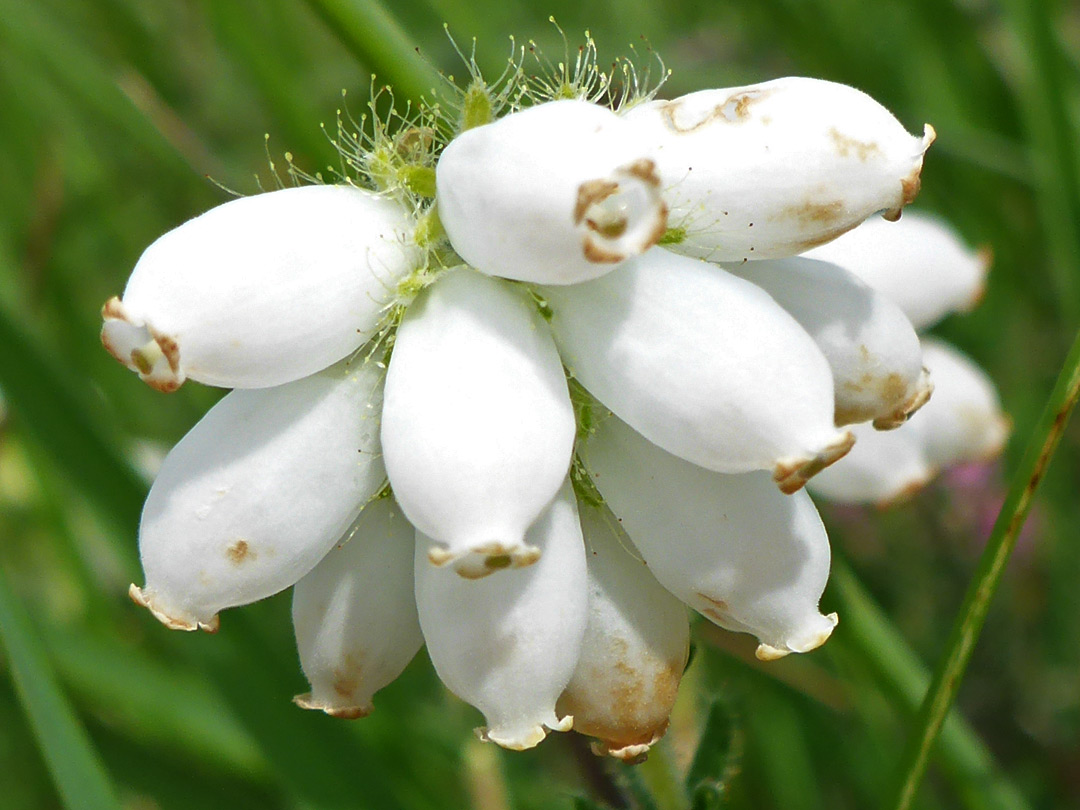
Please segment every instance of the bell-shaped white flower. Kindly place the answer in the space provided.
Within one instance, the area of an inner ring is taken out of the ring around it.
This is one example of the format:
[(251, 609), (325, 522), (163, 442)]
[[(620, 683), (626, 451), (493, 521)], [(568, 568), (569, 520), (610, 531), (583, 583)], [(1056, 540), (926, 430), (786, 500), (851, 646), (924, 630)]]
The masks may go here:
[(670, 455), (642, 438), (614, 417), (601, 418), (584, 445), (585, 461), (597, 488), (614, 511), (654, 575), (664, 587), (722, 628), (754, 634), (760, 641), (757, 657), (767, 660), (814, 649), (826, 641), (838, 621), (836, 615), (822, 616), (817, 607), (831, 567), (828, 539), (813, 503), (804, 491), (786, 497), (761, 473), (727, 475), (709, 471)]
[(995, 389), (988, 377), (975, 363), (957, 350), (938, 340), (926, 338), (922, 341), (924, 362), (935, 382), (934, 396), (902, 429), (885, 434), (874, 434), (863, 426), (854, 426), (858, 441), (850, 455), (813, 480), (812, 492), (836, 501), (848, 503), (872, 503), (883, 507), (904, 501), (923, 488), (940, 470), (955, 464), (993, 458), (1003, 450), (1010, 428), (1010, 420), (1003, 412)]
[(967, 356), (942, 341), (926, 337), (923, 341), (924, 362), (939, 383), (934, 396), (934, 408), (927, 416), (923, 430), (926, 454), (929, 462), (940, 468), (961, 462), (982, 460), (995, 457), (1003, 450), (1011, 428), (1011, 421), (1003, 412), (995, 387), (986, 373)]
[(921, 346), (911, 323), (894, 303), (847, 271), (835, 265), (798, 257), (747, 263), (729, 266), (729, 270), (763, 288), (807, 330), (828, 360), (835, 382), (835, 423), (841, 425), (870, 421), (879, 429), (895, 429), (927, 401), (934, 387), (923, 367)]
[(580, 100), (561, 100), (534, 106), (462, 133), (445, 148), (437, 167), (437, 201), (440, 218), (455, 250), (471, 265), (489, 275), (547, 284), (569, 284), (603, 275), (629, 256), (640, 254), (656, 243), (666, 230), (667, 216), (651, 151), (637, 129), (605, 107)]
[(572, 717), (558, 717), (555, 708), (557, 699), (569, 681), (577, 664), (588, 615), (585, 556), (573, 489), (567, 483), (529, 531), (528, 541), (543, 552), (536, 564), (477, 581), (469, 581), (432, 566), (427, 558), (431, 540), (418, 533), (415, 566), (416, 601), (428, 651), (439, 677), (450, 690), (483, 712), (488, 726), (480, 731), (483, 738), (515, 751), (530, 748), (542, 741), (549, 730), (567, 731), (572, 727)]
[(141, 255), (121, 299), (109, 299), (103, 310), (102, 340), (107, 350), (151, 385), (163, 391), (174, 390), (188, 378), (223, 387), (254, 388), (281, 385), (321, 370), (349, 354), (371, 337), (396, 293), (397, 282), (418, 264), (418, 250), (409, 244), (410, 218), (397, 203), (353, 187), (319, 185), (286, 189), (233, 200), (215, 208), (160, 237)]
[(141, 590), (132, 584), (131, 596), (174, 629), (216, 629), (218, 610), (259, 600), (292, 585), (320, 561), (386, 479), (377, 444), (381, 373), (374, 365), (344, 361), (318, 374), (275, 388), (233, 391), (224, 397), (169, 453), (150, 491), (142, 515), (138, 542), (147, 584)]
[(399, 327), (387, 375), (382, 433), (385, 462), (395, 496), (411, 523), (438, 543), (431, 551), (431, 560), (440, 565), (451, 563), (462, 576), (477, 578), (503, 567), (529, 565), (540, 552), (525, 541), (526, 532), (558, 490), (569, 469), (575, 432), (574, 416), (561, 363), (550, 332), (530, 298), (510, 283), (463, 268), (444, 274), (413, 303)]
[[(853, 425), (852, 430), (856, 437), (855, 447), (841, 462), (824, 471), (807, 484), (813, 495), (844, 503), (872, 504), (884, 508), (904, 502), (925, 487), (935, 476), (936, 470), (926, 457), (924, 426), (933, 408), (929, 401), (908, 423), (898, 430), (885, 432), (874, 430), (868, 425)], [(936, 394), (930, 401), (936, 403)]]
[[(666, 730), (689, 652), (689, 624), (685, 606), (658, 583), (609, 509), (579, 503), (588, 570), (589, 616), (580, 658), (572, 678), (556, 705), (558, 714), (574, 716), (574, 731), (598, 738), (593, 750), (626, 761), (639, 761)], [(673, 545), (682, 538), (672, 537)]]
[(552, 327), (569, 370), (596, 397), (649, 440), (680, 457), (709, 469), (726, 472), (769, 470), (785, 493), (795, 491), (813, 474), (842, 456), (851, 447), (852, 435), (835, 429), (833, 383), (829, 364), (813, 340), (791, 316), (760, 288), (709, 263), (654, 248), (604, 277), (569, 288), (544, 288), (552, 310)]
[(981, 300), (991, 260), (989, 249), (974, 251), (968, 248), (954, 231), (936, 216), (909, 209), (898, 222), (890, 223), (872, 218), (837, 240), (813, 249), (805, 256), (834, 263), (855, 274), (898, 304), (917, 329), (927, 328), (952, 311), (968, 312)]
[(373, 694), (397, 678), (423, 644), (415, 601), (413, 577), (415, 531), (390, 497), (382, 497), (367, 504), (350, 530), (311, 572), (298, 581), (293, 593), (292, 615), (301, 665), (312, 691), (293, 700), (305, 709), (319, 709), (335, 717), (356, 718), (370, 714)]
[(935, 136), (929, 124), (922, 139), (909, 134), (891, 113), (865, 93), (844, 85), (807, 78), (785, 78), (745, 87), (698, 91), (671, 101), (652, 101), (632, 108), (625, 117), (648, 134), (653, 143), (673, 226), (683, 230), (686, 238), (673, 248), (681, 252), (719, 262), (795, 255), (840, 235), (878, 211), (894, 220), (918, 192), (923, 155)]

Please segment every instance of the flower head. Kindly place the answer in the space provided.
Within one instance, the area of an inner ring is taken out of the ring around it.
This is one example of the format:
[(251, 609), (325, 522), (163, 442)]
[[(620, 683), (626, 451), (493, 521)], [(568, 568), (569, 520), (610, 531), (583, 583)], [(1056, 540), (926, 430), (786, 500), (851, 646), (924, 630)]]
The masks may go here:
[(366, 136), (348, 135), (342, 149), (358, 176), (233, 200), (161, 237), (142, 256), (122, 297), (105, 304), (105, 347), (154, 387), (171, 391), (188, 379), (234, 389), (169, 453), (145, 506), (139, 536), (146, 583), (131, 594), (170, 627), (215, 629), (219, 610), (261, 599), (295, 584), (293, 617), (302, 667), (312, 687), (297, 703), (343, 717), (363, 716), (424, 642), (446, 686), (484, 712), (483, 737), (510, 748), (533, 747), (551, 730), (575, 728), (598, 739), (597, 750), (633, 761), (663, 734), (688, 655), (688, 605), (723, 628), (756, 635), (762, 660), (812, 650), (827, 639), (838, 619), (817, 609), (829, 570), (829, 541), (803, 483), (852, 449), (851, 422), (894, 428), (925, 402), (931, 391), (914, 329), (897, 307), (835, 263), (789, 258), (882, 212), (892, 219), (915, 193), (929, 135), (914, 138), (881, 106), (853, 88), (810, 79), (789, 79), (659, 101), (631, 80), (632, 93), (609, 106), (597, 103), (611, 81), (598, 72), (527, 79), (518, 66), (493, 89), (474, 79), (455, 112), (434, 106), (392, 128), (377, 118)]

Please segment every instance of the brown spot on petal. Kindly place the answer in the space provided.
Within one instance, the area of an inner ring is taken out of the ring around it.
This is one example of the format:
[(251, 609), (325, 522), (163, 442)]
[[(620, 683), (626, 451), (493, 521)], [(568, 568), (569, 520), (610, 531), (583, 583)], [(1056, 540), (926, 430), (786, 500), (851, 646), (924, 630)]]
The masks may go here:
[(835, 128), (830, 128), (828, 135), (833, 141), (840, 157), (854, 156), (861, 162), (866, 162), (871, 156), (882, 153), (877, 142), (865, 142), (843, 134)]
[(239, 565), (247, 560), (254, 559), (255, 555), (248, 542), (243, 539), (238, 539), (227, 547), (225, 553), (227, 558), (233, 563)]
[(660, 112), (664, 125), (675, 134), (686, 134), (700, 129), (717, 120), (729, 123), (741, 123), (750, 119), (750, 107), (769, 96), (772, 90), (755, 89), (734, 93), (723, 102), (714, 106), (708, 113), (695, 123), (685, 126), (680, 126), (677, 121), (677, 114), (682, 101), (669, 101), (660, 105)]
[[(933, 384), (930, 380), (928, 371), (924, 368), (913, 393), (900, 405), (890, 413), (879, 417), (873, 420), (873, 427), (879, 430), (892, 430), (900, 427), (931, 398), (934, 388)], [(908, 391), (901, 381), (901, 389), (894, 399), (900, 399)], [(894, 374), (890, 378), (899, 376)]]
[(778, 218), (787, 219), (793, 219), (803, 225), (833, 225), (843, 217), (845, 208), (843, 202), (839, 200), (830, 201), (825, 203), (807, 200), (800, 204), (786, 207), (780, 214)]
[(127, 316), (119, 297), (113, 296), (104, 303), (101, 312), (102, 319), (123, 320), (127, 321)]
[(658, 188), (661, 181), (656, 169), (656, 165), (654, 161), (650, 159), (639, 159), (626, 166), (621, 167), (616, 171), (622, 171), (642, 181), (651, 187)]
[(585, 236), (582, 246), (583, 254), (588, 261), (599, 264), (615, 264), (627, 259), (626, 255), (608, 249), (597, 244), (591, 233)]
[(604, 179), (594, 179), (582, 183), (578, 188), (578, 192), (573, 213), (573, 220), (575, 224), (581, 224), (589, 207), (606, 199), (618, 190), (619, 184), (615, 181)]
[(779, 460), (774, 470), (773, 478), (782, 492), (791, 494), (801, 489), (810, 478), (847, 454), (856, 441), (854, 435), (849, 432), (844, 432), (813, 456)]

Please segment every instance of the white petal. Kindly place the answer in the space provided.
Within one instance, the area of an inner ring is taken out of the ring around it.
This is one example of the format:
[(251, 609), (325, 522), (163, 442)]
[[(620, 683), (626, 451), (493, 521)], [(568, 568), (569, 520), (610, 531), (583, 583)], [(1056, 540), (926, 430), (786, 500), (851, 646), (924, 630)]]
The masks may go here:
[(777, 491), (764, 473), (725, 475), (694, 466), (653, 446), (616, 418), (601, 419), (585, 444), (585, 461), (601, 494), (617, 515), (655, 577), (667, 589), (715, 623), (730, 630), (751, 633), (759, 638), (758, 658), (769, 659), (817, 648), (829, 637), (837, 620), (835, 614), (823, 617), (817, 609), (831, 566), (828, 539), (810, 497), (802, 491), (788, 497)]
[(765, 291), (708, 263), (655, 248), (643, 256), (630, 260), (607, 276), (569, 288), (544, 288), (553, 310), (552, 326), (568, 369), (594, 395), (648, 439), (668, 451), (709, 469), (728, 472), (770, 469), (785, 492), (797, 490), (811, 474), (843, 455), (850, 446), (850, 435), (836, 430), (833, 424), (833, 383), (828, 363), (809, 335)]
[(874, 426), (884, 430), (898, 427), (928, 399), (933, 388), (923, 366), (919, 339), (907, 318), (895, 304), (842, 268), (828, 263), (798, 257), (760, 262), (749, 262), (731, 266), (727, 269), (765, 289), (811, 335), (828, 360), (835, 383), (835, 423), (841, 425), (874, 420)]
[(925, 455), (923, 427), (936, 395), (899, 430), (883, 432), (872, 429), (870, 425), (856, 425), (851, 428), (857, 439), (854, 448), (846, 457), (814, 478), (808, 485), (812, 493), (840, 503), (861, 503), (874, 504), (882, 508), (902, 503), (921, 490), (932, 480), (937, 471)]
[(994, 386), (985, 373), (967, 357), (941, 341), (925, 338), (922, 343), (924, 362), (931, 374), (935, 387), (933, 397), (904, 427), (886, 434), (876, 433), (865, 426), (853, 427), (858, 440), (850, 455), (812, 481), (811, 490), (839, 503), (873, 503), (883, 507), (902, 502), (923, 488), (941, 469), (955, 464), (992, 458), (1003, 450), (1010, 428), (1010, 420), (1002, 411)]
[(574, 731), (598, 738), (597, 751), (628, 761), (639, 760), (665, 732), (689, 652), (689, 624), (685, 606), (658, 583), (609, 509), (580, 504), (588, 568), (589, 617), (581, 654), (574, 675), (558, 702), (557, 713), (574, 716)]
[(540, 283), (567, 284), (602, 275), (628, 256), (637, 255), (655, 244), (666, 228), (666, 212), (650, 150), (632, 127), (607, 108), (579, 100), (564, 100), (538, 105), (462, 133), (447, 146), (437, 166), (437, 198), (440, 218), (454, 247), (467, 262), (486, 274)]
[(333, 716), (351, 718), (366, 716), (372, 709), (372, 695), (397, 678), (423, 644), (414, 595), (413, 570), (415, 531), (390, 497), (369, 502), (349, 531), (312, 571), (297, 582), (293, 593), (292, 615), (302, 669), (313, 690), (294, 699), (302, 708), (319, 709)]
[(653, 101), (631, 109), (626, 118), (646, 132), (657, 148), (656, 159), (665, 185), (664, 196), (671, 210), (670, 225), (685, 229), (687, 238), (676, 247), (679, 251), (721, 262), (794, 255), (839, 235), (880, 210), (895, 219), (918, 191), (923, 155), (935, 135), (929, 125), (923, 138), (912, 137), (884, 107), (862, 92), (841, 84), (806, 78), (784, 78), (752, 86), (701, 91), (670, 101)]
[(968, 357), (942, 341), (926, 337), (923, 341), (924, 361), (930, 370), (936, 385), (932, 408), (923, 417), (923, 439), (926, 455), (930, 462), (940, 468), (954, 464), (996, 457), (1005, 446), (1012, 423), (1003, 412), (995, 387), (986, 373)]
[(907, 210), (900, 221), (892, 223), (872, 218), (837, 240), (813, 249), (806, 256), (835, 263), (855, 274), (898, 304), (917, 329), (927, 328), (952, 311), (970, 311), (981, 299), (991, 258), (989, 250), (971, 251), (944, 221), (923, 212)]
[(480, 710), (488, 721), (483, 737), (515, 751), (530, 748), (541, 742), (549, 730), (569, 731), (573, 718), (556, 716), (555, 703), (575, 670), (587, 621), (586, 566), (580, 526), (572, 488), (567, 483), (529, 532), (528, 540), (543, 552), (536, 565), (472, 582), (432, 566), (427, 558), (431, 540), (418, 533), (415, 566), (417, 606), (430, 657), (440, 678), (451, 691)]
[(412, 524), (441, 545), (432, 550), (432, 560), (442, 565), (451, 562), (463, 576), (479, 577), (503, 567), (531, 564), (539, 552), (525, 542), (525, 532), (555, 495), (569, 468), (575, 430), (574, 417), (560, 360), (549, 330), (529, 297), (510, 284), (464, 268), (445, 274), (411, 306), (398, 331), (387, 376), (382, 436), (385, 461), (395, 495)]
[(111, 353), (155, 388), (172, 391), (187, 378), (214, 385), (243, 388), (273, 386), (292, 381), (329, 366), (369, 340), (396, 293), (396, 283), (418, 263), (418, 251), (407, 243), (413, 229), (404, 210), (392, 201), (349, 186), (306, 186), (240, 198), (215, 208), (160, 237), (143, 253), (120, 300), (113, 297), (104, 307), (102, 341)]
[(386, 479), (378, 453), (378, 421), (382, 372), (372, 364), (342, 363), (316, 375), (276, 388), (235, 391), (225, 396), (169, 453), (154, 483), (142, 512), (139, 543), (146, 584), (141, 590), (132, 585), (132, 596), (165, 623), (175, 629), (216, 628), (218, 610), (259, 600), (290, 586), (319, 562)]

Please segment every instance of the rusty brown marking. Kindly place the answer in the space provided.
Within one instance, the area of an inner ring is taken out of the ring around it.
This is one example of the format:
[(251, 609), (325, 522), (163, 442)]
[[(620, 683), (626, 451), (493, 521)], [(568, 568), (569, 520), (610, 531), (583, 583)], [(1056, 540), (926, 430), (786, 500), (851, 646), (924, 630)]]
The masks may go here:
[(881, 150), (877, 142), (865, 142), (843, 134), (834, 127), (828, 133), (833, 142), (840, 157), (848, 157), (853, 155), (861, 162), (866, 162), (872, 155), (881, 154)]
[(582, 183), (578, 188), (578, 192), (573, 214), (574, 224), (580, 224), (584, 218), (586, 210), (592, 205), (601, 202), (617, 191), (619, 187), (618, 183), (610, 180), (602, 179), (594, 179)]
[(153, 338), (160, 348), (169, 366), (171, 371), (175, 374), (179, 372), (180, 358), (180, 353), (178, 343), (173, 337), (162, 334), (153, 329), (148, 326), (148, 330)]
[(233, 563), (238, 565), (249, 559), (253, 559), (255, 555), (248, 542), (243, 539), (238, 539), (227, 547), (225, 553), (228, 559)]
[[(905, 424), (910, 417), (928, 402), (934, 390), (933, 384), (929, 379), (925, 368), (915, 390), (896, 408), (890, 413), (873, 420), (873, 427), (879, 430), (889, 430), (898, 428)], [(901, 400), (909, 390), (901, 382), (901, 388), (892, 401)], [(896, 377), (900, 379), (898, 375), (889, 375)]]
[(773, 480), (784, 494), (792, 494), (802, 488), (808, 480), (819, 472), (845, 456), (851, 449), (855, 442), (855, 436), (850, 431), (845, 433), (813, 457), (792, 460), (785, 463), (778, 463), (774, 469)]
[(627, 258), (624, 254), (615, 252), (607, 249), (596, 244), (591, 233), (584, 238), (582, 247), (585, 258), (591, 262), (601, 264), (614, 264), (622, 261)]
[(677, 111), (682, 102), (675, 101), (667, 102), (661, 105), (660, 112), (666, 127), (678, 134), (685, 134), (698, 130), (719, 119), (729, 123), (740, 123), (749, 119), (752, 106), (770, 95), (772, 91), (759, 89), (732, 94), (723, 102), (714, 106), (710, 112), (694, 124), (681, 128), (676, 121)]
[(780, 219), (794, 219), (803, 225), (819, 224), (824, 225), (833, 225), (844, 215), (844, 205), (842, 201), (838, 200), (823, 203), (807, 200), (801, 204), (784, 208), (780, 214)]
[(118, 296), (113, 296), (105, 302), (100, 313), (104, 319), (127, 320), (126, 312), (123, 307), (121, 301)]
[(659, 187), (661, 181), (656, 169), (656, 165), (654, 161), (650, 159), (640, 159), (620, 169), (630, 175), (653, 187)]

